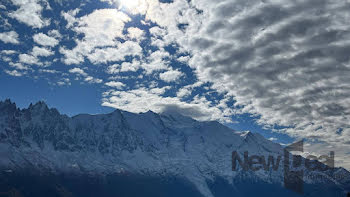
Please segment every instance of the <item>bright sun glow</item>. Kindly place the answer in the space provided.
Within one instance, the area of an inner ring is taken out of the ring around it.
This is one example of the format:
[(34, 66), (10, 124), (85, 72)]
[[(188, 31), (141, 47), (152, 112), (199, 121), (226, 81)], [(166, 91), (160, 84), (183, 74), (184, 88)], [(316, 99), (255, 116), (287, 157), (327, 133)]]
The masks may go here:
[(146, 10), (147, 10), (147, 6), (148, 4), (146, 0), (119, 0), (119, 9), (121, 9), (132, 14), (145, 14)]
[(144, 11), (146, 3), (146, 1), (144, 0), (119, 0), (120, 4), (120, 8), (132, 13), (136, 14), (141, 12)]
[(140, 2), (140, 0), (121, 0), (121, 5), (123, 8), (130, 9), (130, 10), (135, 9), (139, 6)]

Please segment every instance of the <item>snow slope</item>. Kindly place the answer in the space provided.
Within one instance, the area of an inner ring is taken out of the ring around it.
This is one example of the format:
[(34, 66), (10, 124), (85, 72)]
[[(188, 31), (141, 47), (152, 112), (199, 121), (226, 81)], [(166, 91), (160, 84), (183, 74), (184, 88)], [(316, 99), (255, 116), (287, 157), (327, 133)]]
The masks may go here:
[[(83, 114), (72, 117), (62, 115), (55, 109), (49, 109), (44, 102), (39, 102), (24, 109), (19, 109), (9, 100), (0, 103), (0, 168), (4, 171), (16, 171), (31, 168), (47, 173), (59, 174), (68, 173), (86, 174), (100, 176), (117, 173), (122, 174), (130, 173), (157, 176), (171, 176), (182, 177), (194, 184), (203, 196), (211, 197), (215, 195), (208, 186), (208, 181), (213, 181), (218, 177), (226, 181), (234, 187), (234, 180), (247, 179), (272, 184), (283, 185), (283, 162), (277, 171), (272, 170), (252, 172), (232, 171), (232, 151), (238, 151), (243, 156), (243, 152), (248, 151), (250, 155), (272, 155), (276, 157), (283, 154), (283, 147), (266, 139), (258, 134), (249, 132), (239, 133), (216, 122), (199, 122), (187, 117), (174, 113), (157, 114), (151, 111), (138, 114), (117, 110), (109, 114), (93, 115)], [(327, 181), (342, 189), (347, 188), (350, 179), (349, 171), (337, 169), (331, 172), (323, 173)], [(347, 176), (341, 177), (339, 173)], [(308, 180), (312, 185), (312, 180)]]

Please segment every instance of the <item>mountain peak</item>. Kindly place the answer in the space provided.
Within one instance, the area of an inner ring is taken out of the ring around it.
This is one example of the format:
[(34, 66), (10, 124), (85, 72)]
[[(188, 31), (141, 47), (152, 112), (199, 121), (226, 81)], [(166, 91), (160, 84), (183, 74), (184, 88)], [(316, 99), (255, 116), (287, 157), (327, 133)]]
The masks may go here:
[(245, 132), (241, 132), (240, 135), (241, 137), (248, 138), (252, 137), (255, 135), (250, 131), (243, 131)]
[(16, 104), (9, 99), (4, 100), (6, 101), (0, 101), (0, 108), (2, 111), (13, 112), (17, 110), (17, 108)]
[(144, 113), (149, 114), (158, 114), (154, 112), (155, 111), (149, 110), (148, 111)]
[(160, 115), (169, 117), (177, 121), (192, 121), (190, 122), (194, 121), (194, 119), (179, 112), (174, 110), (169, 110), (171, 111), (163, 111)]
[(49, 109), (47, 105), (44, 101), (40, 101), (34, 104), (33, 106), (32, 102), (29, 107), (29, 109), (47, 109), (48, 110)]
[(11, 99), (7, 99), (3, 101), (0, 101), (0, 104), (3, 105), (11, 105), (16, 104), (11, 102), (13, 101), (9, 100)]

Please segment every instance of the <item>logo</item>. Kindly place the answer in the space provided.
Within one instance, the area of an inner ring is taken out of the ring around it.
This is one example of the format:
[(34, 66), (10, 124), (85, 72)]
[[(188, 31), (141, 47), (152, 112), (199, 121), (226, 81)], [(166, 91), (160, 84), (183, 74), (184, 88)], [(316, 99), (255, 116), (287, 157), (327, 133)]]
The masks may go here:
[(270, 155), (266, 158), (266, 156), (252, 155), (250, 156), (248, 151), (244, 152), (243, 157), (243, 161), (242, 159), (237, 151), (232, 151), (232, 170), (237, 172), (238, 168), (238, 164), (245, 171), (256, 171), (263, 170), (268, 171), (272, 170), (277, 171), (281, 165), (281, 161), (283, 160), (284, 187), (295, 192), (300, 194), (304, 194), (304, 170), (307, 170), (308, 172), (317, 171), (326, 171), (334, 167), (334, 158), (335, 154), (332, 150), (329, 155), (323, 155), (318, 157), (313, 155), (309, 155), (309, 156), (305, 158), (299, 155), (290, 154), (293, 152), (304, 152), (304, 141), (299, 141), (288, 146), (283, 149), (283, 155), (274, 156)]

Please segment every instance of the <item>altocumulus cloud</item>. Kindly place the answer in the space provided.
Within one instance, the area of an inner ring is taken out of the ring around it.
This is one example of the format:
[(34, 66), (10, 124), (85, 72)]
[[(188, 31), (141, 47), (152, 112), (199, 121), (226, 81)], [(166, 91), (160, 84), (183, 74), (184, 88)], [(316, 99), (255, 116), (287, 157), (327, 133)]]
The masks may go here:
[[(42, 9), (43, 11), (43, 6), (41, 5), (39, 0), (29, 0), (25, 1), (17, 0), (12, 0), (13, 4), (19, 8), (16, 11), (9, 13), (9, 16), (18, 20), (18, 21), (35, 28), (41, 28), (45, 26), (49, 25), (50, 21), (48, 19), (44, 19), (41, 15)], [(48, 3), (45, 1), (41, 2), (46, 4), (47, 7)]]
[(5, 43), (19, 44), (18, 38), (18, 34), (14, 31), (9, 31), (11, 32), (6, 32), (0, 33), (0, 40)]
[(349, 1), (311, 0), (307, 1), (249, 0), (228, 0), (220, 1), (198, 0), (194, 1), (176, 0), (171, 3), (161, 3), (149, 0), (148, 5), (148, 10), (145, 14), (147, 19), (159, 25), (150, 29), (152, 44), (160, 48), (174, 42), (179, 46), (179, 50), (188, 52), (191, 57), (182, 59), (194, 70), (199, 81), (213, 83), (213, 88), (234, 98), (237, 113), (247, 113), (258, 116), (258, 123), (271, 128), (275, 125), (287, 127), (280, 130), (296, 137), (311, 139), (324, 142), (335, 149), (340, 145), (342, 150), (349, 148), (350, 126), (349, 122), (350, 114), (350, 77), (350, 57), (348, 53), (350, 46), (350, 28), (348, 11), (350, 7)]
[[(191, 9), (181, 12), (182, 16), (188, 16), (186, 21), (187, 27), (182, 33), (178, 31), (171, 31), (180, 21), (164, 21), (166, 17), (149, 17), (168, 29), (166, 37), (176, 42), (185, 50), (190, 52), (192, 56), (188, 62), (190, 66), (196, 70), (197, 76), (200, 80), (213, 82), (215, 87), (220, 91), (224, 91), (234, 96), (238, 112), (259, 115), (259, 123), (269, 126), (277, 125), (289, 127), (283, 131), (297, 137), (314, 139), (326, 142), (332, 145), (341, 144), (343, 149), (349, 148), (350, 126), (349, 122), (350, 114), (350, 57), (348, 53), (350, 49), (350, 16), (348, 12), (350, 5), (349, 1), (311, 0), (305, 1), (249, 0), (225, 0), (220, 2), (205, 0), (196, 0), (191, 3), (201, 14), (194, 18)], [(164, 16), (169, 12), (177, 12), (175, 7), (169, 6), (176, 11), (167, 10), (163, 12)]]

